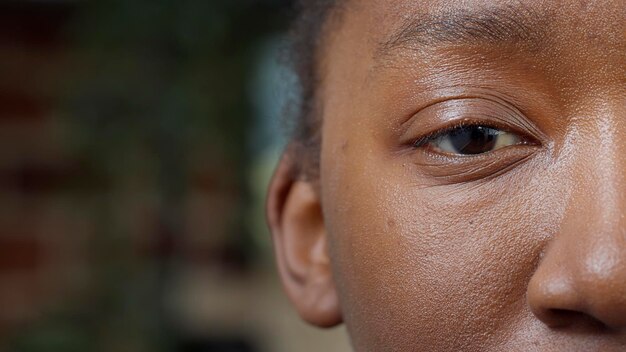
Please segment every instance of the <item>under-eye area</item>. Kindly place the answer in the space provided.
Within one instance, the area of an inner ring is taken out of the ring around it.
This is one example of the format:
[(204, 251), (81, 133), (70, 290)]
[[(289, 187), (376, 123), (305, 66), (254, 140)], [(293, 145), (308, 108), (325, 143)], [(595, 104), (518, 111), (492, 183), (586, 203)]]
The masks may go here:
[(418, 174), (427, 178), (435, 179), (437, 183), (449, 184), (482, 180), (501, 175), (508, 171), (512, 170), (531, 158), (539, 148), (534, 145), (522, 145), (515, 147), (509, 147), (496, 150), (491, 152), (459, 157), (453, 155), (434, 152), (426, 148), (417, 148), (411, 157)]

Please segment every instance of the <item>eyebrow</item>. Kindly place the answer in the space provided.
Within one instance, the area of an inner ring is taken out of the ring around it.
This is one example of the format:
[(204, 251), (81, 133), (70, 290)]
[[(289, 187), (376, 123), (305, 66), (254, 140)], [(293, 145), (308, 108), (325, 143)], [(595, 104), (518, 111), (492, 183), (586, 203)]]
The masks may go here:
[(400, 49), (418, 49), (426, 46), (487, 44), (492, 45), (509, 45), (517, 43), (523, 43), (535, 46), (539, 45), (544, 38), (547, 31), (548, 14), (537, 12), (522, 4), (472, 9), (461, 9), (435, 14), (430, 14), (408, 19), (390, 36), (379, 44), (377, 51), (378, 56), (387, 56)]

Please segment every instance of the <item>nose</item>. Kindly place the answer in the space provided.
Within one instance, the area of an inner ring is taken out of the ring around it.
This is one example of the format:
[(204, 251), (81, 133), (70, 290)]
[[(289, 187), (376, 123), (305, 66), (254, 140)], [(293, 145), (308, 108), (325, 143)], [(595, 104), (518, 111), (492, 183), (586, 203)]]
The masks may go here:
[(540, 262), (529, 283), (527, 294), (528, 304), (535, 316), (551, 328), (565, 327), (575, 324), (581, 324), (626, 332), (626, 196), (626, 188), (622, 172), (614, 172), (590, 181), (579, 181), (572, 194), (565, 214), (558, 232), (547, 246)]
[(551, 248), (544, 261), (535, 273), (530, 282), (527, 296), (531, 310), (542, 322), (551, 327), (566, 327), (570, 325), (582, 323), (597, 326), (606, 327), (612, 330), (626, 330), (626, 265), (624, 261), (624, 243), (607, 242), (597, 241), (582, 251), (567, 247), (561, 248), (556, 247)]

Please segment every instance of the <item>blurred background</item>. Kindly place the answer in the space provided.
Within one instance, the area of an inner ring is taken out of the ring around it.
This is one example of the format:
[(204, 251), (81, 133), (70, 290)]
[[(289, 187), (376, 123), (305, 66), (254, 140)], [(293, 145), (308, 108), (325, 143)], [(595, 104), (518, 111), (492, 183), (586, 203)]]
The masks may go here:
[(279, 59), (284, 51), (286, 29), (292, 16), (290, 0), (26, 0), (0, 2), (0, 285), (0, 351), (207, 351), (252, 352), (349, 351), (344, 330), (320, 331), (303, 324), (289, 305), (276, 276), (263, 210), (266, 185), (285, 139), (281, 117), (295, 87), (293, 77)]

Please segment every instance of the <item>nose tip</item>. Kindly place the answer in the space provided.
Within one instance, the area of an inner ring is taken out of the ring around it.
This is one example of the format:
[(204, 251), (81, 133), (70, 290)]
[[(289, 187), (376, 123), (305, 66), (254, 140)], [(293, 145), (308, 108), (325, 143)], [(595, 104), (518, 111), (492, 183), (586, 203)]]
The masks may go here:
[(527, 293), (528, 304), (534, 315), (551, 328), (561, 328), (576, 324), (605, 328), (611, 330), (626, 331), (626, 264), (623, 260), (611, 261), (604, 257), (601, 262), (590, 260), (577, 262), (582, 266), (550, 262), (542, 263), (531, 279)]

